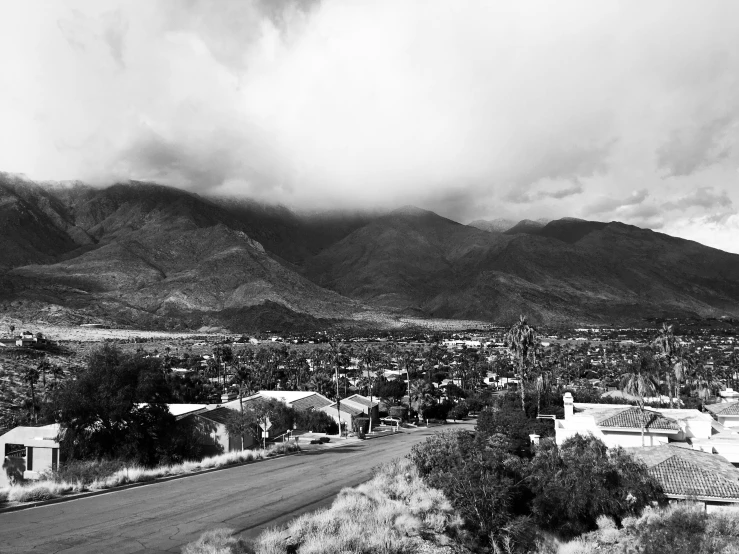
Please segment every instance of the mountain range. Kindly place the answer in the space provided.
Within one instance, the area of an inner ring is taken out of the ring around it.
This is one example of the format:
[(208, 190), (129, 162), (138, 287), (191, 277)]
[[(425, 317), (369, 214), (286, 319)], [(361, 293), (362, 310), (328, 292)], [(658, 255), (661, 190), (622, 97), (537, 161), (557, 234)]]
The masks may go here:
[(284, 207), (242, 199), (203, 196), (150, 183), (130, 182), (99, 189), (80, 183), (38, 183), (0, 173), (0, 313), (26, 321), (73, 324), (92, 322), (144, 328), (191, 329), (212, 326), (241, 331), (263, 328), (300, 329), (338, 325), (385, 325), (400, 317), (478, 320), (508, 324), (522, 312), (537, 324), (586, 325), (637, 323), (648, 317), (739, 316), (739, 257), (701, 244), (617, 222), (599, 222), (568, 218), (551, 221), (480, 221), (465, 225), (409, 205), (390, 212), (330, 212), (301, 215)]

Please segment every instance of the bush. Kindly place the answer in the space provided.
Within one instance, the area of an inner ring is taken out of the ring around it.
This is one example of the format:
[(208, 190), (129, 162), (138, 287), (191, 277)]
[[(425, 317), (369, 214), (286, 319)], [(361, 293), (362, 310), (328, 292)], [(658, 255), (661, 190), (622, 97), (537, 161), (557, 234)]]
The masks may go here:
[(528, 457), (532, 455), (529, 434), (538, 434), (541, 438), (554, 437), (553, 421), (549, 420), (540, 420), (528, 418), (521, 410), (519, 406), (509, 403), (502, 403), (498, 406), (485, 408), (481, 411), (478, 416), (476, 429), (482, 438), (490, 437), (496, 435), (505, 435), (510, 440), (512, 452), (520, 456)]
[(449, 415), (455, 420), (462, 419), (466, 418), (469, 413), (469, 407), (465, 401), (461, 401), (454, 406), (451, 410)]
[(297, 429), (329, 434), (338, 434), (338, 425), (334, 419), (325, 412), (312, 410), (310, 411), (304, 411), (296, 410), (295, 417), (295, 421)]
[[(342, 490), (329, 508), (306, 514), (292, 520), (285, 530), (273, 529), (263, 532), (254, 543), (254, 551), (261, 554), (316, 553), (326, 554), (361, 553), (404, 553), (449, 551), (448, 547), (439, 548), (435, 540), (444, 545), (459, 531), (460, 521), (454, 512), (450, 503), (441, 492), (430, 488), (423, 483), (414, 467), (406, 460), (396, 460), (377, 469), (372, 480), (355, 488)], [(236, 541), (227, 530), (206, 533), (197, 541), (185, 547), (182, 554), (225, 554), (229, 552), (251, 552), (239, 549), (230, 540)]]
[(390, 417), (396, 418), (402, 421), (408, 421), (408, 408), (403, 406), (391, 406), (388, 411)]
[(569, 538), (596, 529), (598, 518), (605, 515), (619, 523), (625, 517), (638, 515), (644, 507), (655, 501), (665, 501), (659, 486), (648, 473), (645, 465), (636, 461), (620, 448), (609, 450), (598, 438), (576, 435), (559, 446), (548, 440), (538, 448), (530, 467), (529, 479), (531, 490), (534, 495), (531, 505), (531, 513), (537, 523), (543, 528)]
[[(465, 521), (465, 528), (472, 532), (475, 540), (485, 544), (492, 539), (504, 539), (515, 533), (517, 542), (526, 542), (526, 538), (518, 535), (526, 530), (526, 525), (512, 525), (518, 518), (525, 515), (526, 490), (520, 473), (521, 465), (517, 458), (508, 454), (505, 448), (493, 447), (482, 447), (471, 433), (463, 431), (447, 431), (435, 435), (412, 448), (409, 458), (429, 485), (442, 491)], [(507, 527), (509, 531), (502, 531)]]
[(443, 420), (447, 419), (448, 414), (451, 406), (448, 402), (442, 402), (429, 407), (428, 407), (423, 410), (422, 417), (425, 419), (438, 419)]
[(79, 482), (83, 484), (88, 484), (111, 475), (131, 464), (127, 464), (124, 460), (116, 459), (117, 460), (84, 461), (74, 460), (61, 464), (57, 470), (49, 473), (44, 478), (54, 482)]
[(243, 539), (234, 537), (231, 529), (215, 529), (204, 533), (195, 541), (186, 545), (182, 550), (182, 554), (253, 554), (255, 551), (252, 546)]
[(358, 417), (353, 419), (352, 424), (352, 428), (354, 432), (361, 433), (366, 433), (369, 431), (369, 427), (370, 419), (363, 417)]

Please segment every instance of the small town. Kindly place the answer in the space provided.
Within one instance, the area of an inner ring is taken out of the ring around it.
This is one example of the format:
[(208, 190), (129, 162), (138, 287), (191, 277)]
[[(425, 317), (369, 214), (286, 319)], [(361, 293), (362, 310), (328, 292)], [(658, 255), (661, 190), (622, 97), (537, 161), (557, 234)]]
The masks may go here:
[(739, 554), (739, 1), (514, 0), (0, 0), (0, 500), (0, 554)]
[[(437, 441), (459, 441), (467, 435), (495, 455), (533, 463), (551, 449), (604, 448), (639, 464), (652, 489), (641, 503), (688, 501), (701, 504), (704, 514), (739, 510), (739, 390), (733, 390), (739, 375), (739, 345), (734, 321), (662, 322), (659, 327), (621, 328), (536, 329), (522, 316), (513, 327), (451, 333), (349, 336), (328, 332), (302, 337), (266, 332), (255, 335), (128, 336), (95, 342), (56, 340), (42, 333), (8, 328), (0, 340), (1, 447), (5, 454), (0, 484), (0, 499), (10, 508), (143, 482), (266, 457), (339, 449), (371, 439), (440, 431), (428, 448), (442, 448)], [(582, 518), (566, 523), (583, 532), (596, 522)], [(514, 505), (497, 517), (516, 518)], [(543, 528), (547, 520), (535, 519)]]

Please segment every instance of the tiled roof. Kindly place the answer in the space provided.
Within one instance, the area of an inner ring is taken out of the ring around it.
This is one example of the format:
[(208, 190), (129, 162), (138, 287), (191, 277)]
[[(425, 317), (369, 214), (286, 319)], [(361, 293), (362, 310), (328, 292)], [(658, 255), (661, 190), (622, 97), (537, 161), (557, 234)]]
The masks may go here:
[[(643, 420), (640, 408), (632, 407), (619, 412), (598, 422), (598, 427), (624, 428), (641, 429)], [(676, 422), (663, 416), (657, 412), (645, 410), (644, 415), (646, 423), (645, 428), (649, 430), (664, 430), (679, 431), (680, 429)]]
[(319, 394), (316, 393), (309, 396), (294, 401), (290, 404), (294, 409), (299, 410), (319, 409), (325, 406), (331, 405), (332, 401)]
[(721, 456), (700, 451), (670, 446), (660, 446), (648, 448), (634, 448), (628, 450), (646, 464), (649, 472), (660, 484), (667, 495), (704, 497), (739, 500), (739, 470)]
[(739, 415), (739, 402), (730, 402), (726, 403), (723, 403), (707, 405), (705, 407), (707, 410), (717, 415), (727, 416), (728, 415)]

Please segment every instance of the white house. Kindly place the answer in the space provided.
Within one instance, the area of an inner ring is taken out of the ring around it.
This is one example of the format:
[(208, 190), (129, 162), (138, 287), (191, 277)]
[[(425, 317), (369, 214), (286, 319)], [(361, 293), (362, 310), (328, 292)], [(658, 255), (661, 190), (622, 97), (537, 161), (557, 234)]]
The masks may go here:
[(567, 439), (577, 434), (597, 436), (609, 447), (642, 447), (641, 433), (644, 426), (644, 446), (653, 446), (675, 442), (683, 442), (689, 439), (710, 439), (712, 432), (711, 417), (696, 410), (662, 409), (658, 410), (646, 408), (643, 417), (640, 408), (630, 405), (575, 403), (572, 394), (568, 392), (564, 396), (565, 418), (560, 420), (555, 420), (555, 439), (557, 444), (561, 444)]
[(720, 403), (729, 403), (739, 401), (739, 391), (735, 391), (731, 388), (728, 388), (719, 392)]
[(42, 473), (56, 469), (59, 462), (59, 444), (56, 439), (59, 433), (60, 427), (57, 423), (45, 426), (31, 427), (17, 427), (0, 436), (0, 450), (4, 455), (2, 467), (3, 471), (0, 474), (0, 487), (19, 482), (25, 479), (38, 479)]
[[(739, 401), (726, 402), (722, 401), (720, 403), (714, 404), (709, 404), (705, 406), (706, 410), (723, 426), (729, 428), (739, 428)], [(728, 391), (722, 391), (722, 393)]]

